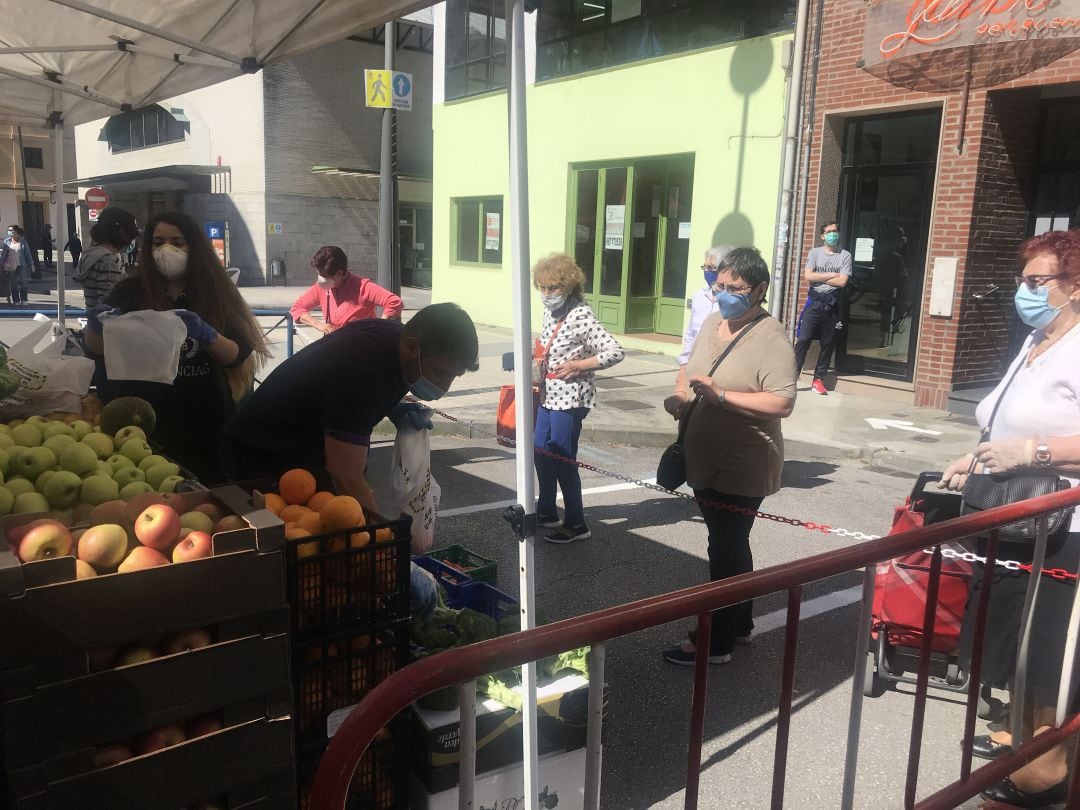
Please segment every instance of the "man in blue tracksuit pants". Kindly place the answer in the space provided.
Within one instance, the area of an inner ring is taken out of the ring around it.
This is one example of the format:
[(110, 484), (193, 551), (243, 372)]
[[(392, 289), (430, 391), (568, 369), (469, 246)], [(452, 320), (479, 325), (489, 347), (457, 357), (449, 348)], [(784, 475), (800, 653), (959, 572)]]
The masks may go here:
[(839, 232), (836, 222), (826, 222), (821, 229), (823, 244), (810, 250), (804, 272), (804, 279), (810, 283), (808, 298), (799, 319), (795, 348), (797, 373), (801, 373), (810, 346), (815, 339), (820, 340), (820, 349), (811, 390), (821, 395), (828, 394), (823, 381), (830, 367), (836, 339), (842, 327), (842, 290), (847, 284), (852, 272), (852, 255), (847, 251), (839, 248)]

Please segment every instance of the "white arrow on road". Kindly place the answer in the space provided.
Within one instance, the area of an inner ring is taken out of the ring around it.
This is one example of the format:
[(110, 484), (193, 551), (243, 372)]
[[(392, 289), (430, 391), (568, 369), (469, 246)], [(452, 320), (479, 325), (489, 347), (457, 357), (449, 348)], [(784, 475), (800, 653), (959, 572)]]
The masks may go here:
[(940, 431), (922, 428), (915, 426), (911, 421), (891, 420), (872, 418), (866, 418), (865, 420), (874, 430), (885, 430), (892, 428), (923, 434), (935, 436), (943, 435)]

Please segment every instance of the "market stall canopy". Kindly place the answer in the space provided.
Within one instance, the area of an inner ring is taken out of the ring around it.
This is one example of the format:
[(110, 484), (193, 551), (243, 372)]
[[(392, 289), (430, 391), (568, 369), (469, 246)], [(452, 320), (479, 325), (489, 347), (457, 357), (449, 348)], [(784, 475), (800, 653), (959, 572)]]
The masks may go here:
[(939, 0), (869, 0), (862, 52), (859, 66), (893, 85), (928, 92), (944, 92), (1000, 85), (1043, 67), (1080, 47), (1080, 0), (970, 0), (966, 2), (943, 2)]
[(0, 123), (40, 125), (57, 113), (67, 127), (113, 115), (229, 79), (333, 42), (431, 5), (431, 0), (172, 0), (163, 3), (140, 0), (0, 0)]

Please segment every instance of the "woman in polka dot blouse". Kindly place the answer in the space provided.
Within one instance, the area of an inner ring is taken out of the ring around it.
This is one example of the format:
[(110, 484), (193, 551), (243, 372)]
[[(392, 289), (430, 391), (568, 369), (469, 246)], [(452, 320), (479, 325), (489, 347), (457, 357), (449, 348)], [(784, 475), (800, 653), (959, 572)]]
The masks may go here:
[[(539, 260), (533, 268), (533, 283), (541, 295), (545, 310), (535, 369), (541, 393), (534, 436), (534, 449), (575, 460), (583, 420), (596, 402), (595, 370), (610, 368), (624, 358), (623, 349), (600, 323), (583, 297), (584, 275), (571, 257), (562, 253), (553, 253)], [(556, 529), (545, 538), (552, 543), (566, 543), (589, 538), (591, 534), (584, 520), (580, 477), (576, 465), (556, 460), (540, 452), (533, 452), (539, 487), (537, 517), (540, 526)], [(564, 519), (559, 521), (556, 505), (557, 486), (563, 491)]]

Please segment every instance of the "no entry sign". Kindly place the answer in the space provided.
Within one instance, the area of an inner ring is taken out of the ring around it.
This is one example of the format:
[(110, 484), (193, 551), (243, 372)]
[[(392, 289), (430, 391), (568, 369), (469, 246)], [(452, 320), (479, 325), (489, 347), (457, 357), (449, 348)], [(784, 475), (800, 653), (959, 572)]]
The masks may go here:
[(109, 201), (109, 197), (105, 190), (99, 187), (94, 187), (86, 191), (84, 198), (88, 208), (94, 210), (101, 210), (107, 207)]

